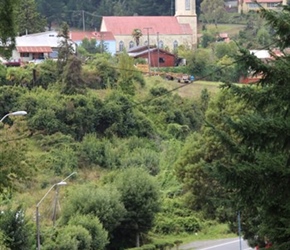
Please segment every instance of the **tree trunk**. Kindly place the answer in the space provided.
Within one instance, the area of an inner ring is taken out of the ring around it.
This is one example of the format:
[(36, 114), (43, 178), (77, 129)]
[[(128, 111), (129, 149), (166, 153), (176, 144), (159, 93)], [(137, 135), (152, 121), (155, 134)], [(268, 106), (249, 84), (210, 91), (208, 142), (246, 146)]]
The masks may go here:
[(140, 235), (138, 231), (136, 234), (136, 247), (140, 247)]

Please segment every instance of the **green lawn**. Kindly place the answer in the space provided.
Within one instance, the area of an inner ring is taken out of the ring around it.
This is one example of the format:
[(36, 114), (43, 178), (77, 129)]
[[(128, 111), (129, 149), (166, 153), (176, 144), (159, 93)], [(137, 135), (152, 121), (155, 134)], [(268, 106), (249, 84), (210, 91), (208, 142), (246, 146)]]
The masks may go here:
[(238, 236), (230, 232), (228, 225), (224, 224), (215, 224), (204, 228), (201, 232), (190, 234), (172, 235), (151, 235), (152, 238), (154, 243), (167, 242), (173, 243), (175, 241), (181, 241), (183, 245), (194, 241), (204, 240), (208, 240), (224, 238), (229, 238), (236, 237)]
[[(213, 24), (207, 24), (206, 27), (208, 30), (212, 30), (216, 31), (220, 33), (228, 33), (229, 36), (232, 36), (238, 34), (240, 30), (244, 29), (245, 25), (237, 24), (218, 24), (217, 27)], [(202, 33), (202, 27), (201, 24), (198, 28), (198, 33)]]

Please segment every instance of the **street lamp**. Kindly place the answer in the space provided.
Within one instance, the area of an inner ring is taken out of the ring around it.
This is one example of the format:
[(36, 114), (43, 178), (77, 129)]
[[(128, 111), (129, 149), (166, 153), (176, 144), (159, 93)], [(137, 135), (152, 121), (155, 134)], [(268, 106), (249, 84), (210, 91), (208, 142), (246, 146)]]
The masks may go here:
[(2, 122), (6, 117), (11, 116), (22, 116), (27, 114), (27, 112), (25, 111), (14, 111), (16, 112), (12, 112), (7, 114), (1, 118), (0, 122)]
[[(37, 202), (36, 209), (36, 219), (37, 237), (37, 250), (40, 250), (41, 246), (40, 241), (40, 231), (39, 214), (39, 207), (40, 205), (53, 188), (57, 187), (56, 188), (56, 195), (58, 195), (58, 190), (59, 186), (62, 186), (67, 185), (67, 182), (64, 181), (66, 180), (73, 175), (77, 173), (75, 172), (74, 172), (61, 181), (57, 183), (56, 183), (50, 187), (50, 188), (38, 203)], [(54, 215), (55, 217), (55, 213), (54, 211)], [(55, 202), (56, 204), (56, 199)]]

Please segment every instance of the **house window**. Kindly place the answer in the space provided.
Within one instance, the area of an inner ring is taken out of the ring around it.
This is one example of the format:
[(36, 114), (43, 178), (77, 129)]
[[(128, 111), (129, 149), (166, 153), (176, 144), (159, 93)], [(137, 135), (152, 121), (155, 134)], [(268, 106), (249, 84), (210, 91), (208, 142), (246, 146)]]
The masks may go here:
[(173, 49), (176, 50), (178, 49), (178, 42), (175, 40), (173, 44)]
[(256, 3), (250, 3), (248, 4), (249, 8), (255, 9), (253, 8), (259, 8), (259, 5)]
[(163, 41), (159, 41), (159, 48), (163, 49), (164, 48), (164, 44)]
[(270, 8), (277, 7), (277, 3), (267, 3), (267, 7)]
[(165, 63), (165, 59), (163, 57), (159, 57), (159, 63)]
[(190, 10), (190, 0), (185, 0), (185, 10)]
[(32, 53), (32, 59), (44, 59), (44, 53)]
[(131, 40), (129, 44), (129, 48), (135, 47), (134, 46), (134, 42), (132, 41)]
[(119, 51), (123, 51), (124, 49), (124, 43), (125, 42), (121, 41), (119, 43)]
[(21, 52), (23, 53), (20, 53), (20, 57), (27, 57), (28, 58), (29, 57), (29, 53), (25, 52)]

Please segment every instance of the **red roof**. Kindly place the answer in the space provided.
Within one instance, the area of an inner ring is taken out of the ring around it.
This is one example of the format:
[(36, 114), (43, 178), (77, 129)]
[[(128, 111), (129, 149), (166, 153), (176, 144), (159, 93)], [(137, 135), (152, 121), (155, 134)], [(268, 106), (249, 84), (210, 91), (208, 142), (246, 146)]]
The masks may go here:
[(167, 35), (175, 35), (192, 34), (192, 30), (189, 24), (179, 24), (177, 18), (173, 16), (104, 16), (102, 21), (105, 29), (112, 32), (115, 35), (131, 35), (134, 29), (141, 29), (144, 36), (147, 34), (147, 29), (144, 28), (149, 28), (148, 31), (149, 34), (158, 34), (156, 33)]
[(70, 34), (71, 39), (74, 41), (81, 41), (86, 38), (90, 40), (90, 39), (103, 40), (116, 40), (111, 32), (104, 32), (86, 31), (71, 31)]
[[(258, 3), (282, 3), (282, 0), (257, 0)], [(244, 0), (245, 3), (256, 3), (252, 0)]]
[(51, 47), (47, 46), (17, 46), (16, 48), (19, 53), (25, 52), (28, 53), (51, 53), (52, 51)]

